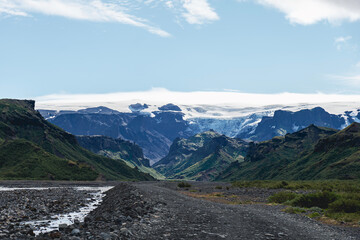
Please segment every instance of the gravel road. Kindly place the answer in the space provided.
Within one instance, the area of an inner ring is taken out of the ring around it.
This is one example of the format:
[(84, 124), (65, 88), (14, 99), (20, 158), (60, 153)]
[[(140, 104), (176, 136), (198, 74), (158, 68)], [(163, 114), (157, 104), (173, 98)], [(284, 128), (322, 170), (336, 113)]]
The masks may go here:
[(280, 211), (281, 206), (271, 206), (258, 204), (252, 205), (230, 205), (201, 200), (186, 196), (167, 187), (162, 183), (141, 183), (134, 185), (149, 198), (153, 199), (153, 201), (167, 203), (158, 210), (159, 217), (157, 222), (151, 222), (146, 235), (142, 235), (139, 228), (136, 238), (151, 239), (308, 239), (324, 239), (328, 240), (333, 239), (343, 240), (348, 239), (360, 239), (360, 233), (359, 229), (347, 228), (342, 228), (325, 225), (316, 221), (300, 215), (290, 214)]

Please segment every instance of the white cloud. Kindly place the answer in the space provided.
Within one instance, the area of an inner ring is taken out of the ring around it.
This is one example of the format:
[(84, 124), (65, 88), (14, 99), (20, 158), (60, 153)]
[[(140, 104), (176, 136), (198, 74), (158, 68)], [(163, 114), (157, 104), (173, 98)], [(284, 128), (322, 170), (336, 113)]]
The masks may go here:
[(356, 45), (353, 45), (349, 44), (349, 42), (352, 38), (352, 36), (345, 36), (347, 37), (342, 36), (340, 37), (335, 38), (334, 42), (337, 49), (339, 50), (343, 50), (344, 48), (355, 49), (356, 49)]
[(152, 26), (144, 19), (128, 14), (126, 6), (128, 3), (126, 0), (115, 3), (114, 1), (109, 2), (105, 2), (102, 0), (92, 0), (88, 1), (84, 0), (0, 0), (0, 13), (11, 15), (26, 16), (36, 13), (55, 16), (59, 16), (73, 19), (100, 22), (117, 22), (143, 28), (152, 33), (165, 37), (170, 37), (169, 33), (157, 27)]
[(359, 62), (355, 64), (355, 67), (360, 68), (360, 60)]
[(339, 37), (335, 39), (335, 43), (344, 43), (352, 39), (352, 36), (347, 36), (345, 37)]
[(352, 22), (360, 20), (360, 1), (356, 0), (253, 0), (262, 5), (273, 7), (279, 10), (285, 14), (287, 19), (292, 23), (307, 25), (314, 24), (322, 21), (326, 21), (332, 23), (338, 23), (345, 20)]
[(150, 32), (163, 37), (170, 37), (169, 33), (153, 25), (146, 20), (129, 13), (134, 10), (140, 10), (144, 8), (153, 9), (160, 6), (165, 6), (165, 9), (170, 10), (178, 17), (184, 18), (190, 24), (203, 24), (220, 19), (215, 11), (210, 5), (207, 0), (139, 0), (135, 1), (131, 0), (46, 0), (0, 0), (0, 15), (29, 16), (36, 14), (40, 14), (65, 17), (72, 19), (99, 22), (114, 22), (131, 25), (145, 29)]
[(213, 21), (219, 20), (219, 16), (217, 14), (207, 1), (208, 0), (182, 0), (184, 11), (183, 16), (189, 24), (202, 24)]
[(172, 1), (166, 1), (165, 4), (168, 8), (173, 9), (174, 7), (174, 5)]
[(340, 84), (344, 84), (355, 87), (360, 87), (360, 75), (348, 76), (343, 76), (333, 75), (328, 76), (336, 80), (338, 80)]

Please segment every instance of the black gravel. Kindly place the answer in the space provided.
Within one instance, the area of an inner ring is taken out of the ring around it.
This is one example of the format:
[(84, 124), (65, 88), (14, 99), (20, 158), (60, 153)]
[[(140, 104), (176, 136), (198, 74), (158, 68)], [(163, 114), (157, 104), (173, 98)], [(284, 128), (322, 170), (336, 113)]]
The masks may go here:
[[(61, 226), (60, 230), (34, 237), (24, 229), (21, 234), (27, 234), (25, 238), (21, 238), (20, 233), (11, 233), (0, 239), (9, 239), (9, 235), (15, 239), (144, 239), (152, 240), (159, 239), (264, 239), (333, 239), (337, 240), (360, 239), (360, 230), (356, 228), (344, 228), (326, 225), (301, 215), (289, 214), (281, 211), (282, 206), (272, 206), (264, 204), (249, 204), (233, 205), (217, 203), (194, 198), (182, 194), (177, 187), (177, 183), (161, 182), (151, 182), (149, 183), (121, 183), (107, 192), (101, 205), (87, 216), (83, 223), (78, 222), (69, 226)], [(197, 183), (192, 186), (203, 192), (210, 192), (214, 190), (221, 190), (217, 183)], [(264, 199), (267, 195), (266, 190), (260, 191), (248, 189), (246, 193), (252, 199)], [(222, 191), (232, 191), (231, 189), (226, 189), (226, 183)], [(233, 191), (243, 191), (234, 188)], [(13, 234), (18, 234), (17, 238)]]

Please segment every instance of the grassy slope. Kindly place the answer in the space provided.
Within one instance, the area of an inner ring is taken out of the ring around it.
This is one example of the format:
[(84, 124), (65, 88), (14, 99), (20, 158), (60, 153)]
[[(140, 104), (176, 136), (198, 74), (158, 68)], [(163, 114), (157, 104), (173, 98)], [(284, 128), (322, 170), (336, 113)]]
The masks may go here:
[(302, 164), (303, 168), (302, 172), (289, 171), (289, 174), (293, 174), (294, 179), (302, 179), (304, 175), (307, 179), (360, 179), (360, 123), (353, 123), (348, 127), (339, 132), (321, 140), (316, 144), (313, 151), (308, 155), (296, 161), (288, 167), (289, 169), (294, 168), (298, 165)]
[[(289, 134), (283, 137), (277, 137), (271, 140), (257, 144), (251, 148), (245, 162), (240, 164), (234, 164), (224, 171), (218, 180), (235, 180), (276, 179), (313, 179), (336, 178), (341, 171), (340, 167), (335, 169), (336, 174), (331, 175), (324, 173), (322, 174), (316, 173), (313, 163), (323, 167), (331, 165), (333, 155), (325, 157), (324, 153), (314, 153), (314, 149), (319, 140), (326, 138), (335, 134), (337, 131), (332, 129), (317, 127), (312, 125), (294, 134)], [(321, 157), (316, 159), (316, 155)], [(339, 155), (340, 157), (345, 155)]]
[(24, 139), (17, 139), (8, 141), (0, 146), (0, 179), (53, 179), (76, 180), (82, 180), (95, 179), (98, 174), (85, 164), (81, 164), (68, 160), (60, 158), (52, 154), (47, 152), (40, 147)]
[(165, 177), (154, 169), (150, 167), (145, 166), (141, 164), (140, 165), (138, 161), (133, 161), (130, 159), (124, 159), (124, 158), (119, 152), (115, 152), (105, 150), (99, 151), (97, 154), (108, 157), (114, 159), (120, 160), (125, 162), (129, 167), (133, 168), (137, 168), (139, 171), (150, 174), (153, 177), (157, 179), (165, 179)]
[[(7, 179), (6, 174), (10, 172), (17, 178), (50, 179), (94, 180), (100, 176), (109, 179), (117, 179), (122, 180), (137, 179), (141, 180), (152, 179), (148, 175), (142, 174), (135, 170), (127, 166), (122, 162), (95, 155), (79, 146), (74, 136), (51, 124), (44, 120), (39, 113), (33, 110), (33, 102), (16, 100), (4, 99), (0, 101), (0, 128), (1, 158), (2, 166), (0, 170), (0, 175)], [(14, 172), (26, 165), (32, 174), (21, 176), (21, 172)], [(21, 150), (25, 144), (28, 151), (23, 154), (16, 154), (16, 152)], [(70, 164), (71, 168), (64, 164), (64, 162), (73, 162), (76, 164)], [(28, 140), (26, 144), (21, 140)], [(17, 141), (8, 142), (15, 139)], [(41, 169), (46, 172), (38, 170)]]
[(140, 171), (149, 174), (155, 178), (160, 179), (164, 179), (164, 176), (157, 172), (157, 171), (150, 167), (149, 160), (144, 157), (142, 149), (134, 143), (125, 140), (119, 139), (115, 139), (105, 136), (77, 136), (77, 139), (80, 145), (85, 148), (96, 154), (107, 157), (112, 159), (124, 161), (127, 165), (132, 168), (136, 168)]

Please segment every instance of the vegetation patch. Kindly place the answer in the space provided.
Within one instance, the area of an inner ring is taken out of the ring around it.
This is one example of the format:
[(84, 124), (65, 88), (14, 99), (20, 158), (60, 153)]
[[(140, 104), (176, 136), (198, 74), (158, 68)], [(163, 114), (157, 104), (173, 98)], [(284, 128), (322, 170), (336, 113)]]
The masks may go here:
[[(268, 201), (270, 202), (283, 204), (289, 206), (283, 211), (290, 213), (297, 213), (304, 214), (311, 218), (314, 218), (327, 223), (345, 223), (352, 226), (360, 226), (360, 186), (359, 181), (351, 180), (330, 180), (322, 181), (318, 180), (316, 181), (287, 181), (287, 185), (283, 187), (284, 191), (276, 193), (269, 197)], [(233, 183), (233, 187), (244, 187), (271, 188), (275, 189), (280, 185), (282, 181), (242, 181)]]
[(297, 194), (289, 191), (284, 191), (276, 193), (269, 197), (269, 202), (278, 203), (284, 203), (288, 201), (290, 201), (296, 198), (297, 196)]
[(329, 204), (335, 201), (338, 197), (335, 193), (326, 191), (321, 191), (323, 192), (318, 192), (306, 194), (302, 194), (295, 198), (291, 203), (293, 206), (306, 207), (306, 208), (317, 207), (324, 209), (328, 208)]
[(298, 207), (288, 207), (284, 209), (285, 212), (293, 214), (305, 213), (306, 211), (306, 209)]
[(179, 182), (177, 186), (180, 188), (190, 188), (191, 186), (192, 185), (186, 182), (180, 182), (180, 184)]

